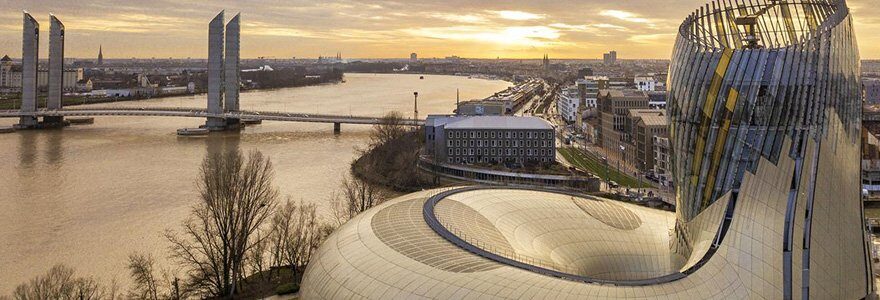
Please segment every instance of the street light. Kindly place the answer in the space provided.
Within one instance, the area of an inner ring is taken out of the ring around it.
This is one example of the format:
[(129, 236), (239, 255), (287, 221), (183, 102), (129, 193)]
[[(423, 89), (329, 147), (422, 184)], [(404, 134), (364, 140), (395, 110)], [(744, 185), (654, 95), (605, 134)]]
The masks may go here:
[(414, 96), (414, 120), (418, 120), (418, 106), (417, 104), (418, 92), (413, 92)]
[(618, 174), (621, 174), (621, 170), (620, 165), (621, 158), (625, 158), (625, 146), (623, 145), (619, 145), (620, 151), (620, 155), (617, 160), (617, 170)]

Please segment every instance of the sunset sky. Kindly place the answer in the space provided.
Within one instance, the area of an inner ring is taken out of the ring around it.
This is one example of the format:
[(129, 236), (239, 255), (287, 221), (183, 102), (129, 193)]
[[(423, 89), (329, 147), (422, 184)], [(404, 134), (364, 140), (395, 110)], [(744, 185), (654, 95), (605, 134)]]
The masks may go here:
[[(48, 1), (40, 0), (0, 0), (0, 53), (20, 58), (22, 9), (30, 11), (42, 25), (41, 56), (47, 56), (48, 15), (51, 11), (64, 22), (67, 30), (66, 53), (67, 57), (95, 57), (101, 44), (106, 58), (166, 58), (207, 57), (207, 24), (218, 11), (225, 9), (229, 18), (239, 11), (242, 15), (242, 57), (249, 58), (261, 56), (281, 58), (333, 55), (340, 50), (345, 58), (403, 58), (415, 51), (422, 58), (455, 55), (474, 58), (539, 58), (546, 52), (553, 58), (601, 58), (603, 52), (616, 49), (620, 58), (668, 58), (677, 28), (683, 18), (707, 0), (632, 0), (476, 1), (453, 0), (437, 1), (307, 1), (295, 0), (183, 1), (161, 0), (139, 1), (105, 0)], [(880, 7), (876, 0), (849, 0), (853, 12), (862, 58), (880, 58)]]

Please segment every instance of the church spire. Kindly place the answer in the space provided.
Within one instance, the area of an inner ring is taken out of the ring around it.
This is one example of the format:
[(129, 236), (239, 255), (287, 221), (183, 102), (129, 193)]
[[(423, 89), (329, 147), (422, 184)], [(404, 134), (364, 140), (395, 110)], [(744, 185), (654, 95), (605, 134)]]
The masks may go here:
[(99, 51), (97, 59), (97, 63), (98, 65), (102, 65), (103, 63), (103, 58), (102, 45), (99, 45)]

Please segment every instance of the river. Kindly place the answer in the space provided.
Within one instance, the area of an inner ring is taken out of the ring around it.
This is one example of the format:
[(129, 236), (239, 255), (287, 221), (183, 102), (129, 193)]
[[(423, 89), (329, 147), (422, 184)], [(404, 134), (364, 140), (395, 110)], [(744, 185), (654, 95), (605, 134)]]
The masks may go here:
[[(184, 138), (175, 136), (176, 129), (204, 124), (204, 119), (159, 117), (97, 117), (94, 125), (72, 126), (62, 130), (24, 131), (0, 135), (0, 295), (10, 295), (16, 285), (45, 272), (54, 264), (63, 263), (77, 270), (77, 274), (91, 276), (106, 284), (115, 279), (124, 287), (129, 281), (126, 265), (127, 256), (135, 250), (158, 258), (163, 268), (174, 268), (164, 259), (168, 245), (163, 236), (165, 229), (175, 229), (187, 215), (197, 196), (195, 185), (200, 163), (209, 150), (237, 147), (245, 151), (258, 149), (270, 158), (276, 170), (275, 182), (285, 197), (317, 204), (322, 214), (329, 214), (328, 199), (338, 188), (359, 148), (367, 143), (370, 126), (342, 125), (342, 133), (334, 136), (332, 124), (269, 122), (247, 128), (241, 133), (215, 134), (207, 138)], [(346, 74), (346, 83), (241, 93), (241, 107), (245, 110), (285, 111), (322, 114), (345, 114), (379, 116), (394, 110), (412, 116), (413, 92), (419, 91), (419, 112), (422, 117), (431, 113), (449, 113), (454, 108), (456, 89), (460, 89), (461, 99), (482, 98), (510, 86), (508, 82), (450, 76), (428, 75), (422, 80), (416, 75), (372, 74)], [(94, 105), (137, 107), (205, 107), (206, 95), (198, 95)], [(0, 126), (13, 124), (16, 120), (0, 118)]]

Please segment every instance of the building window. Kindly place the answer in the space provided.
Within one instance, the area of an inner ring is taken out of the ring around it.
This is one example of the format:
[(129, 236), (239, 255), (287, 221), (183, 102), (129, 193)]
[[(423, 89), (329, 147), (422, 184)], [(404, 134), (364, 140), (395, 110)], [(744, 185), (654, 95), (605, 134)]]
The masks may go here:
[(448, 155), (453, 155), (453, 150), (454, 149), (450, 148), (448, 150)]
[(460, 155), (460, 150), (461, 149), (457, 148), (455, 150), (455, 155)]

